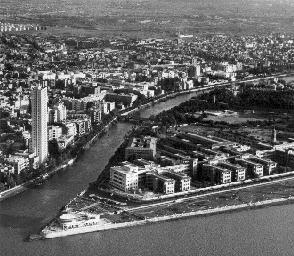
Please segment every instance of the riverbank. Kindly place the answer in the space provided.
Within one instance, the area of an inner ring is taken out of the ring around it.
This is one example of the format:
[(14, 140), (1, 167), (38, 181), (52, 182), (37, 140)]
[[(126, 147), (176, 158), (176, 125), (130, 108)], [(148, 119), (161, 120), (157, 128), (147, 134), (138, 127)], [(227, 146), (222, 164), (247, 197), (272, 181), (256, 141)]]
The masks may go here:
[(290, 197), (288, 198), (282, 198), (262, 201), (254, 203), (235, 205), (231, 206), (219, 207), (206, 210), (201, 210), (193, 212), (184, 213), (164, 216), (158, 217), (142, 220), (129, 222), (119, 223), (106, 223), (102, 225), (97, 225), (75, 228), (68, 230), (56, 230), (52, 231), (46, 227), (41, 233), (38, 239), (49, 239), (68, 236), (75, 235), (92, 232), (109, 230), (133, 227), (137, 226), (142, 225), (152, 224), (160, 222), (173, 221), (186, 218), (210, 216), (218, 214), (228, 213), (237, 212), (235, 211), (253, 210), (266, 207), (286, 204), (290, 204), (294, 202), (294, 197)]
[[(42, 176), (46, 175), (47, 176), (46, 180), (48, 179), (58, 172), (74, 164), (82, 153), (82, 151), (75, 157), (70, 159), (66, 160), (58, 166), (54, 168), (54, 169), (50, 171), (46, 171), (46, 172), (35, 178), (24, 183), (18, 185), (10, 189), (0, 192), (0, 202), (16, 195), (25, 191), (39, 182), (42, 177)], [(85, 150), (89, 149), (98, 139), (109, 127), (111, 125), (115, 122), (117, 121), (117, 117), (115, 117), (110, 121), (108, 122), (102, 130), (95, 134), (93, 138), (85, 144), (82, 148), (82, 150)]]
[[(6, 190), (0, 193), (0, 202), (4, 200), (14, 196), (20, 193), (25, 191), (31, 187), (31, 186), (35, 185), (44, 174), (43, 173), (42, 175), (26, 182), (22, 184), (16, 186), (8, 190)], [(58, 172), (72, 165), (73, 165), (77, 158), (78, 157), (76, 157), (68, 160), (67, 160), (59, 166), (50, 171), (46, 172), (45, 174), (48, 175), (47, 179), (49, 178)]]

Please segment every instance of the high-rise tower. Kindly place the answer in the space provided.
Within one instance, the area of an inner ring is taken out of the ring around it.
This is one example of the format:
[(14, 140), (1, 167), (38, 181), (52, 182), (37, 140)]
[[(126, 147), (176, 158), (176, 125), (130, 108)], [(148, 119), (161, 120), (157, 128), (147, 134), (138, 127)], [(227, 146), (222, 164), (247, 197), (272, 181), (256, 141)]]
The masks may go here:
[(47, 87), (39, 85), (37, 85), (31, 93), (32, 120), (32, 149), (35, 154), (39, 157), (39, 163), (43, 163), (47, 159), (48, 153), (48, 134), (47, 127), (48, 115), (47, 104), (48, 100), (47, 91)]

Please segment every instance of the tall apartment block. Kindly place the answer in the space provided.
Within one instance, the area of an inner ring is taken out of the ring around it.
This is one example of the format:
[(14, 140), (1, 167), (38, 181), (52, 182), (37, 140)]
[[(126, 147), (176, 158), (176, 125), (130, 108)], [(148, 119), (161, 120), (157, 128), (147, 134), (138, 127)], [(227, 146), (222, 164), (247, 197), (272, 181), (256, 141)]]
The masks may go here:
[(39, 157), (39, 163), (43, 163), (47, 159), (48, 153), (48, 133), (47, 129), (48, 113), (47, 104), (48, 100), (47, 91), (47, 87), (42, 86), (38, 85), (32, 90), (31, 95), (32, 117), (32, 150), (35, 154), (35, 155)]

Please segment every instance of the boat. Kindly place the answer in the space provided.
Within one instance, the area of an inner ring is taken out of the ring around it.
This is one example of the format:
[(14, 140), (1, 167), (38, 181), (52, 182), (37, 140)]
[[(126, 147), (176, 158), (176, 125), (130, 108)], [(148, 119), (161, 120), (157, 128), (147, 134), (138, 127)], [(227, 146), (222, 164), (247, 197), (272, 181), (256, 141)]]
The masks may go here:
[(31, 234), (30, 236), (29, 234), (28, 241), (40, 240), (45, 238), (41, 235), (39, 234)]

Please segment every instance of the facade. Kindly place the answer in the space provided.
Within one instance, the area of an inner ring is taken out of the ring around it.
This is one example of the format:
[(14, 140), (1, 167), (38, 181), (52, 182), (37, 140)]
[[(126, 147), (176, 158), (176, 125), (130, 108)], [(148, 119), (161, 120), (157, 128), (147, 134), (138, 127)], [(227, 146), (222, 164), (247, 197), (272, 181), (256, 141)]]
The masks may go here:
[(19, 156), (15, 155), (11, 155), (6, 159), (7, 161), (7, 162), (11, 164), (14, 168), (15, 173), (18, 174), (22, 171), (28, 168), (29, 168), (30, 164), (29, 159), (26, 157)]
[(191, 178), (187, 175), (182, 173), (168, 172), (164, 174), (164, 175), (175, 180), (175, 192), (180, 192), (189, 191), (190, 189)]
[(219, 163), (219, 166), (223, 168), (228, 169), (232, 171), (232, 181), (236, 182), (243, 181), (246, 179), (246, 168), (239, 165), (233, 164), (226, 162), (223, 162)]
[(196, 78), (201, 76), (201, 66), (198, 64), (194, 64), (196, 65), (191, 65), (188, 69), (188, 77), (192, 78)]
[(48, 127), (48, 138), (49, 142), (51, 140), (60, 138), (62, 135), (62, 127), (58, 126), (52, 126), (54, 125)]
[(13, 174), (15, 173), (15, 169), (14, 166), (13, 166), (10, 164), (0, 163), (0, 173), (9, 174)]
[(32, 119), (32, 150), (35, 154), (35, 155), (39, 157), (39, 163), (43, 163), (47, 159), (48, 153), (48, 134), (47, 127), (48, 115), (47, 104), (48, 100), (47, 91), (47, 87), (42, 86), (38, 85), (31, 91)]
[(84, 135), (86, 132), (86, 125), (84, 121), (82, 120), (74, 120), (74, 122), (76, 126), (77, 135), (80, 136)]
[(67, 111), (65, 105), (61, 102), (57, 104), (52, 108), (54, 109), (50, 109), (49, 114), (49, 123), (54, 123), (61, 122), (65, 120), (66, 120), (67, 115)]
[(292, 149), (288, 149), (290, 150), (275, 150), (274, 156), (275, 160), (278, 164), (283, 166), (288, 167), (294, 168), (294, 150)]
[(219, 184), (224, 184), (231, 183), (232, 179), (232, 171), (228, 169), (223, 168), (213, 165), (208, 164), (204, 164), (202, 168), (203, 173), (202, 176), (207, 179), (212, 183)]
[(90, 112), (91, 120), (92, 123), (97, 123), (101, 121), (102, 119), (102, 111), (100, 107), (96, 107), (98, 108), (94, 108), (89, 111)]
[(67, 122), (65, 125), (67, 129), (67, 135), (71, 136), (75, 136), (77, 135), (77, 131), (76, 126), (74, 122)]
[(143, 138), (133, 138), (133, 139), (129, 144), (129, 145), (125, 150), (125, 158), (126, 160), (130, 158), (141, 158), (149, 160), (153, 160), (155, 158), (156, 152), (156, 147), (157, 139), (152, 137), (145, 137)]
[(262, 177), (264, 174), (263, 165), (246, 159), (236, 158), (235, 161), (240, 165), (247, 168), (247, 174), (252, 178), (258, 177)]
[(147, 173), (146, 176), (146, 183), (147, 187), (157, 193), (168, 194), (173, 194), (175, 191), (175, 180), (172, 179), (160, 174), (154, 173)]
[(103, 109), (103, 113), (106, 114), (108, 114), (115, 109), (115, 102), (103, 102), (102, 104), (103, 108), (101, 109)]
[(116, 188), (125, 192), (135, 191), (135, 190), (147, 188), (151, 190), (156, 193), (167, 194), (172, 194), (176, 192), (180, 192), (189, 191), (190, 189), (191, 178), (186, 174), (182, 171), (187, 170), (187, 166), (183, 165), (176, 166), (162, 167), (158, 165), (151, 161), (147, 161), (143, 159), (139, 159), (135, 161), (138, 165), (133, 164), (127, 161), (123, 162), (121, 166), (115, 166), (110, 168), (110, 185)]
[(139, 181), (138, 175), (139, 167), (131, 164), (127, 164), (129, 165), (119, 166), (115, 166), (110, 168), (110, 183), (112, 186), (117, 188), (123, 191), (127, 192), (131, 190), (135, 190), (138, 189), (138, 185)]
[(74, 142), (74, 136), (72, 135), (64, 135), (60, 137), (57, 140), (57, 141), (59, 148), (63, 149), (66, 148), (66, 147)]
[(264, 173), (264, 175), (271, 175), (273, 171), (277, 166), (277, 163), (268, 159), (264, 159), (256, 157), (250, 158), (251, 161), (258, 163), (262, 165), (263, 165)]

